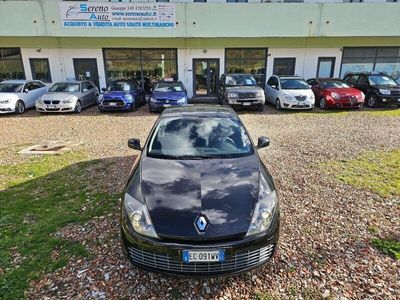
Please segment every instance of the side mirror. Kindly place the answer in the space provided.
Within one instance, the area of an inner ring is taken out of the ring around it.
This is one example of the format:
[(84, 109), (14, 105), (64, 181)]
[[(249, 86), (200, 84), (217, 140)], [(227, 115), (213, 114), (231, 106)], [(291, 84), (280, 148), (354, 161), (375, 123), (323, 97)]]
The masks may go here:
[(270, 142), (269, 138), (265, 137), (259, 137), (258, 139), (258, 143), (256, 148), (259, 149), (264, 148), (270, 145)]
[(87, 89), (86, 88), (81, 91), (83, 92), (87, 92), (89, 90)]
[(278, 86), (276, 85), (272, 85), (270, 86), (274, 89), (279, 90)]
[(137, 138), (132, 138), (128, 140), (128, 147), (133, 149), (141, 151), (142, 149), (140, 144), (140, 140)]
[(100, 89), (104, 92), (106, 91), (106, 88), (102, 87), (104, 88)]
[(28, 93), (29, 91), (29, 89), (24, 89), (24, 93)]

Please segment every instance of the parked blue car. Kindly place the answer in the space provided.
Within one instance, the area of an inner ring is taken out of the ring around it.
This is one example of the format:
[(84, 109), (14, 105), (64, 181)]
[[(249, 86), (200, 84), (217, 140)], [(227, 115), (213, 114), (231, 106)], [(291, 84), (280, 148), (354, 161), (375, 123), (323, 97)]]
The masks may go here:
[(160, 111), (167, 107), (176, 106), (182, 106), (188, 104), (187, 94), (186, 90), (183, 85), (180, 81), (158, 81), (151, 92), (149, 103), (149, 108), (151, 112)]
[(138, 82), (134, 80), (114, 80), (109, 83), (106, 89), (104, 88), (102, 89), (103, 93), (99, 95), (98, 100), (98, 107), (101, 112), (108, 111), (134, 111), (141, 105), (146, 103), (145, 99), (145, 95)]

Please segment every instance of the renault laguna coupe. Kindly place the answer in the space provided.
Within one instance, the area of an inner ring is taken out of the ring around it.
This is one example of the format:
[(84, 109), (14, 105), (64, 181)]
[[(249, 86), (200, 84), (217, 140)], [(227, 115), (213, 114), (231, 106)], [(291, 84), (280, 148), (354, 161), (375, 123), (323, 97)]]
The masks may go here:
[(278, 199), (272, 177), (258, 156), (257, 150), (269, 145), (269, 139), (265, 137), (258, 138), (258, 145), (254, 146), (246, 130), (234, 111), (230, 107), (210, 106), (185, 106), (166, 109), (156, 122), (145, 145), (141, 147), (139, 139), (129, 139), (128, 146), (141, 151), (141, 155), (134, 166), (124, 192), (124, 196), (121, 207), (121, 232), (123, 248), (132, 264), (142, 268), (178, 276), (204, 277), (233, 275), (261, 266), (271, 258), (276, 250), (278, 241), (280, 212)]

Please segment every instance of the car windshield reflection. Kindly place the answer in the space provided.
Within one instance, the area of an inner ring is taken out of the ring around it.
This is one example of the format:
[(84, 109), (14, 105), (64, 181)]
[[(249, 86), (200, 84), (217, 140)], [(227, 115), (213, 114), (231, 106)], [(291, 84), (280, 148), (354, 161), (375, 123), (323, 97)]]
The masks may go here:
[(182, 92), (183, 90), (183, 88), (181, 84), (179, 83), (158, 83), (154, 89), (155, 92)]
[(76, 92), (74, 93), (80, 92), (80, 84), (78, 83), (55, 83), (49, 90), (49, 92)]
[(196, 117), (177, 118), (169, 117), (160, 120), (160, 121), (151, 138), (148, 150), (148, 156), (161, 158), (180, 159), (196, 159), (219, 158), (231, 158), (252, 155), (254, 151), (248, 135), (238, 119), (211, 117), (200, 118)]
[(0, 93), (18, 93), (22, 91), (22, 84), (8, 83), (0, 83)]

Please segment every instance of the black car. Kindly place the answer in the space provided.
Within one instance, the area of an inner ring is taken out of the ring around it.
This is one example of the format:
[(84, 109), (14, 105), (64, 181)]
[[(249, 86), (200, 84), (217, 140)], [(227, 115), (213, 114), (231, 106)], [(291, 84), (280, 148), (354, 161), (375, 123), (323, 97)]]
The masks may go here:
[(347, 83), (352, 87), (356, 88), (360, 90), (364, 93), (366, 98), (365, 102), (368, 107), (376, 107), (380, 105), (396, 105), (400, 107), (400, 87), (395, 81), (392, 77), (383, 73), (369, 72), (359, 72), (357, 73), (349, 73), (345, 75), (344, 80)]
[(280, 218), (279, 203), (272, 177), (258, 156), (257, 150), (270, 145), (267, 137), (258, 138), (258, 145), (254, 146), (246, 130), (235, 112), (230, 107), (212, 106), (188, 106), (166, 108), (155, 124), (145, 144), (142, 149), (139, 139), (129, 139), (128, 146), (141, 151), (141, 157), (133, 169), (124, 191), (124, 197), (121, 207), (121, 233), (124, 250), (132, 264), (147, 269), (179, 276), (196, 276), (204, 277), (239, 273), (262, 265), (272, 257), (277, 248)]
[(264, 110), (265, 100), (265, 94), (263, 89), (257, 85), (256, 79), (250, 74), (229, 73), (227, 74), (222, 74), (219, 81), (218, 86), (218, 100), (219, 104), (227, 104), (232, 106), (253, 107), (257, 108), (257, 110), (262, 111)]

